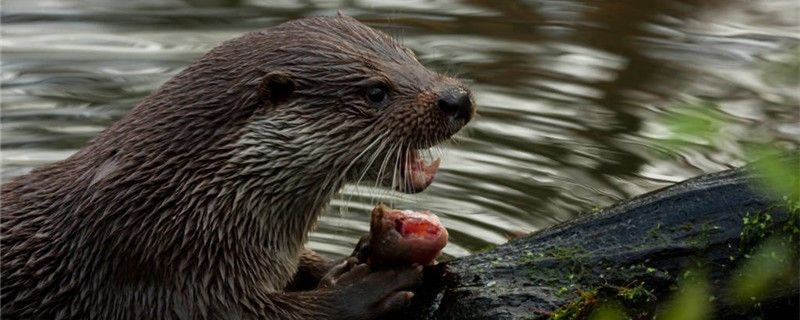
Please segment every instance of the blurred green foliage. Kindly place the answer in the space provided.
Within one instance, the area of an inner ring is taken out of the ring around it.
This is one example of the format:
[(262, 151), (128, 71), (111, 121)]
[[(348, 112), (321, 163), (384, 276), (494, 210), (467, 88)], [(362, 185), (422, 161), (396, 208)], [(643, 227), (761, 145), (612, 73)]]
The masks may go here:
[(683, 150), (701, 145), (711, 145), (713, 141), (717, 140), (725, 123), (725, 118), (723, 114), (717, 110), (717, 106), (709, 102), (702, 101), (694, 103), (684, 103), (677, 105), (670, 109), (670, 113), (666, 115), (662, 122), (669, 131), (669, 136), (665, 139), (654, 142), (662, 147), (675, 151)]
[[(743, 259), (729, 284), (728, 297), (734, 304), (751, 307), (756, 306), (774, 290), (798, 285), (796, 270), (798, 270), (798, 238), (800, 234), (800, 159), (797, 152), (783, 148), (761, 133), (753, 132), (750, 141), (737, 141), (759, 179), (759, 189), (772, 198), (785, 200), (785, 208), (789, 213), (788, 221), (778, 225), (770, 212), (752, 213), (743, 218), (743, 226), (740, 245), (743, 251)], [(655, 141), (660, 147), (676, 153), (711, 144), (724, 138), (726, 118), (717, 105), (710, 102), (677, 104), (661, 122), (670, 131), (667, 139)], [(710, 291), (710, 286), (706, 277), (696, 271), (687, 271), (688, 275), (682, 278), (672, 300), (663, 307), (655, 318), (673, 320), (710, 319), (712, 313), (710, 301), (715, 298)], [(756, 248), (751, 251), (747, 248)]]
[[(658, 306), (654, 319), (663, 320), (700, 320), (713, 319), (715, 301), (725, 298), (725, 303), (748, 309), (756, 308), (774, 292), (799, 287), (798, 270), (800, 266), (800, 153), (797, 146), (781, 143), (764, 131), (756, 128), (742, 128), (749, 131), (746, 140), (735, 140), (724, 132), (735, 125), (716, 103), (709, 101), (692, 101), (676, 104), (657, 122), (668, 131), (665, 137), (652, 139), (650, 144), (657, 149), (672, 155), (714, 147), (722, 142), (736, 144), (758, 178), (757, 188), (772, 199), (783, 199), (783, 205), (775, 208), (776, 212), (788, 212), (788, 219), (774, 217), (772, 209), (762, 212), (753, 212), (743, 218), (739, 247), (742, 254), (730, 258), (735, 264), (734, 276), (728, 280), (727, 288), (719, 293), (726, 296), (716, 297), (706, 274), (701, 267), (690, 268), (681, 276), (669, 300)], [(641, 284), (633, 287), (618, 288), (617, 294), (611, 298), (599, 296), (597, 291), (582, 292), (580, 297), (552, 314), (550, 319), (585, 319), (596, 320), (616, 320), (642, 318), (636, 313), (632, 313), (637, 306), (658, 303), (655, 295)], [(800, 85), (800, 47), (796, 47), (778, 61), (767, 62), (761, 67), (776, 85)]]
[(769, 295), (771, 291), (787, 289), (798, 285), (797, 274), (797, 247), (793, 245), (793, 242), (785, 241), (780, 234), (769, 238), (756, 249), (752, 255), (747, 255), (744, 262), (734, 274), (738, 275), (732, 279), (729, 291), (734, 302), (744, 306), (756, 305)]
[(753, 166), (759, 174), (761, 181), (761, 186), (764, 191), (774, 197), (785, 196), (789, 201), (790, 206), (797, 205), (800, 201), (800, 158), (796, 153), (784, 155), (784, 151), (772, 145), (765, 144), (761, 145), (750, 145), (748, 149), (748, 158), (754, 160)]
[[(747, 308), (757, 307), (759, 302), (769, 297), (771, 292), (799, 286), (797, 275), (800, 243), (800, 163), (798, 152), (781, 146), (759, 132), (754, 131), (747, 141), (731, 141), (738, 143), (759, 179), (759, 189), (774, 199), (784, 199), (785, 204), (781, 209), (788, 212), (789, 218), (778, 224), (770, 212), (758, 212), (744, 216), (740, 247), (742, 251), (741, 258), (731, 257), (732, 261), (739, 261), (733, 278), (729, 280), (726, 300), (731, 303)], [(712, 146), (716, 143), (726, 139), (724, 132), (729, 120), (715, 103), (704, 101), (677, 104), (659, 121), (669, 132), (664, 139), (655, 139), (652, 143), (660, 149), (677, 154), (684, 151)], [(670, 299), (659, 307), (654, 319), (665, 320), (697, 320), (712, 319), (715, 298), (706, 274), (698, 269), (691, 269), (686, 271), (679, 281)], [(595, 308), (588, 319), (595, 320), (609, 320), (630, 319), (627, 308), (617, 303), (605, 301)], [(618, 298), (642, 299), (646, 302), (656, 301), (655, 296), (644, 288), (633, 287), (620, 289)]]
[(770, 61), (765, 61), (761, 63), (762, 77), (767, 83), (774, 85), (796, 86), (800, 85), (800, 46), (796, 46), (786, 52), (779, 54), (775, 58)]
[(697, 270), (687, 270), (678, 282), (678, 288), (671, 299), (657, 315), (655, 318), (665, 320), (695, 320), (710, 319), (712, 311), (712, 306), (711, 302), (713, 298), (711, 294), (710, 287), (705, 273)]
[(615, 303), (608, 303), (600, 306), (591, 313), (589, 320), (622, 320), (629, 319), (623, 308), (619, 305)]
[[(705, 101), (680, 103), (670, 108), (670, 113), (666, 115), (659, 122), (670, 132), (665, 139), (656, 139), (652, 143), (662, 149), (677, 153), (687, 150), (711, 145), (716, 141), (725, 140), (724, 128), (728, 125), (728, 120), (715, 103)], [(749, 136), (749, 141), (736, 141), (744, 151), (744, 155), (748, 161), (752, 163), (761, 180), (760, 186), (764, 192), (774, 197), (786, 197), (793, 203), (800, 202), (800, 158), (797, 151), (788, 150), (775, 142), (768, 142), (772, 139), (755, 130)]]

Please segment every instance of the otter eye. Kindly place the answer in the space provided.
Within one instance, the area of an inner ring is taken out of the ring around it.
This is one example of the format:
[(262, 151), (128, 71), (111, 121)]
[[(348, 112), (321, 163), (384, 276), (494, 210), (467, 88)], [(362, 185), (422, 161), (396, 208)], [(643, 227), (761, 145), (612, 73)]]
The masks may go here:
[(377, 86), (373, 86), (367, 89), (367, 97), (372, 103), (377, 104), (383, 104), (386, 99), (387, 94), (386, 91), (383, 87)]

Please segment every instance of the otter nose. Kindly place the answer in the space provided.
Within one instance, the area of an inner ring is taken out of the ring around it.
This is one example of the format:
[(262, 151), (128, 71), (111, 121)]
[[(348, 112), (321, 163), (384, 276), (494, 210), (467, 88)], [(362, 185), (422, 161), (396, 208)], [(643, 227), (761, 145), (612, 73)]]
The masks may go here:
[(468, 92), (462, 88), (456, 87), (445, 89), (440, 95), (438, 101), (438, 106), (445, 114), (447, 116), (453, 120), (460, 120), (469, 121), (472, 114), (472, 103)]

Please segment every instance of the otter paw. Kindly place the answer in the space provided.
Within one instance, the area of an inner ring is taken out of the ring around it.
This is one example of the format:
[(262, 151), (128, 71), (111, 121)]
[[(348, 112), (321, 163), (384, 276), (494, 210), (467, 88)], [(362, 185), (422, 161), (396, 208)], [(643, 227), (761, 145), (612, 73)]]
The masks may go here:
[(330, 268), (324, 276), (320, 280), (318, 284), (318, 288), (328, 288), (336, 286), (340, 281), (345, 274), (352, 274), (353, 269), (358, 263), (358, 259), (353, 257), (349, 257)]
[[(343, 319), (374, 319), (398, 310), (406, 304), (414, 295), (410, 290), (420, 282), (422, 277), (422, 266), (418, 265), (397, 269), (391, 269), (372, 272), (368, 264), (358, 264), (353, 266), (348, 270), (339, 274), (329, 287), (332, 291), (334, 299), (332, 306), (335, 310), (336, 318)], [(350, 259), (339, 265), (346, 266)]]
[(359, 240), (350, 256), (356, 258), (359, 263), (368, 263), (369, 256), (371, 255), (370, 242), (371, 244), (371, 233), (367, 233), (359, 239)]

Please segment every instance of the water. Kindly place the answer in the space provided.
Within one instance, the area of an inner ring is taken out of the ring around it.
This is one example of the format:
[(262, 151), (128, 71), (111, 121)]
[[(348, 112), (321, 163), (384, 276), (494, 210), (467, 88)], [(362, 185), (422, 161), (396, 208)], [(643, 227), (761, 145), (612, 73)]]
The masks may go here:
[[(4, 180), (70, 155), (179, 70), (223, 40), (298, 17), (335, 14), (338, 9), (401, 39), (431, 68), (463, 78), (473, 87), (479, 106), (478, 116), (448, 148), (435, 184), (420, 195), (403, 195), (367, 187), (347, 187), (312, 235), (310, 247), (335, 256), (348, 254), (360, 235), (368, 231), (368, 212), (379, 200), (400, 208), (429, 209), (441, 216), (452, 237), (445, 254), (459, 257), (522, 233), (538, 230), (594, 209), (698, 175), (743, 165), (746, 157), (738, 140), (778, 140), (790, 149), (800, 147), (800, 90), (800, 4), (793, 0), (731, 1), (377, 1), (276, 1), (197, 0), (189, 1), (127, 1), (5, 0), (2, 9), (2, 174)], [(658, 143), (669, 135), (660, 121), (677, 104), (711, 102), (726, 118), (723, 137), (677, 153), (665, 151)]]

